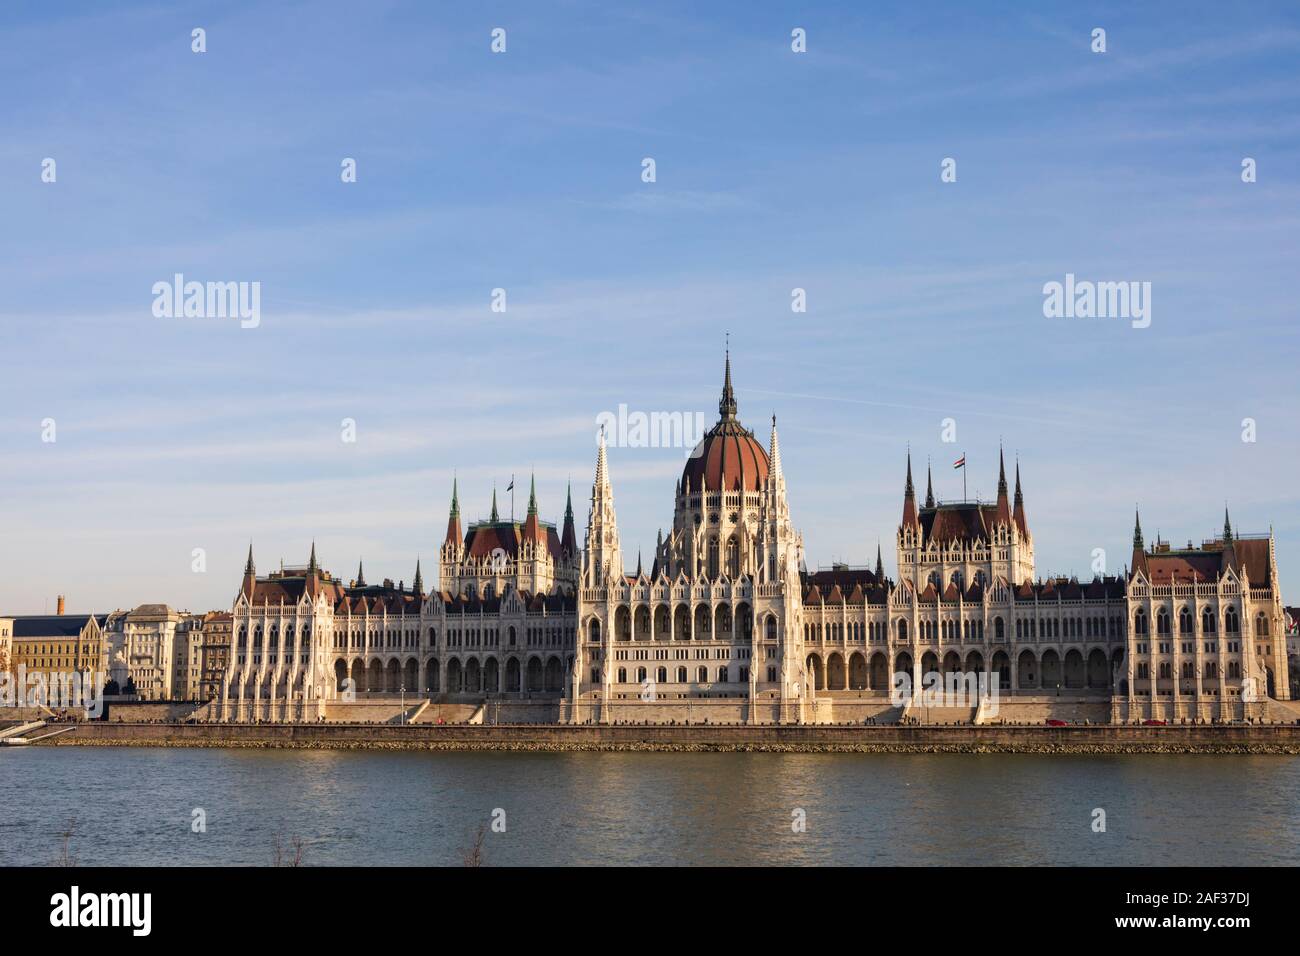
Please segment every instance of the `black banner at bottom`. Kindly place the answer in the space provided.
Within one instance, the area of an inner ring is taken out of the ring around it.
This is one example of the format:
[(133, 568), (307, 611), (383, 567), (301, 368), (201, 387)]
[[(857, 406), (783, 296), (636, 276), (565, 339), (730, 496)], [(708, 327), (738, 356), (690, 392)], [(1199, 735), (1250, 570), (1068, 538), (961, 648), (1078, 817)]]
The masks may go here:
[[(540, 869), (282, 868), (248, 869), (79, 868), (3, 869), (0, 878), (9, 932), (57, 938), (74, 934), (81, 943), (210, 945), (236, 925), (255, 921), (258, 947), (281, 940), (298, 944), (318, 940), (336, 945), (359, 928), (353, 916), (371, 907), (393, 918), (364, 920), (366, 942), (403, 941), (433, 910), (466, 926), (476, 918), (491, 921), (494, 943), (517, 927), (521, 942), (535, 940), (538, 923), (523, 917), (531, 913), (544, 921), (568, 912), (585, 931), (609, 925), (616, 931), (672, 924), (674, 936), (694, 924), (714, 935), (724, 922), (740, 927), (763, 911), (774, 915), (784, 899), (805, 905), (816, 893), (851, 905), (861, 916), (915, 929), (954, 915), (953, 932), (978, 932), (983, 921), (967, 917), (1000, 899), (1002, 927), (1018, 937), (1039, 932), (1076, 941), (1126, 937), (1186, 941), (1191, 934), (1231, 945), (1258, 930), (1283, 931), (1293, 914), (1286, 902), (1295, 873), (1290, 869), (1140, 868), (1098, 869), (967, 868), (775, 869), (677, 869), (670, 872), (630, 868), (594, 875), (585, 870), (549, 873)], [(628, 906), (644, 891), (645, 917), (628, 922)]]

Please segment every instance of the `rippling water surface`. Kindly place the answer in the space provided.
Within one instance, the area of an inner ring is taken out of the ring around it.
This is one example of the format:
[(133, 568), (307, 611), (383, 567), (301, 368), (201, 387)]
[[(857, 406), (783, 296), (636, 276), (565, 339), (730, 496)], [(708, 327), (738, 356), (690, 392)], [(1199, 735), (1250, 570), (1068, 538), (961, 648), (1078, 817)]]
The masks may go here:
[[(478, 829), (499, 808), (505, 812), (506, 833), (486, 833), (482, 849), (486, 865), (680, 864), (1243, 865), (1300, 863), (1300, 758), (1265, 756), (1163, 756), (668, 754), (532, 754), (68, 748), (0, 748), (0, 865), (55, 863), (61, 852), (60, 832), (75, 818), (71, 851), (81, 865), (211, 865), (272, 863), (275, 842), (304, 841), (304, 864), (460, 864)], [(1094, 807), (1106, 812), (1106, 833), (1092, 832)], [(206, 833), (191, 832), (196, 807), (206, 814)], [(798, 810), (806, 813), (806, 833), (791, 830)]]

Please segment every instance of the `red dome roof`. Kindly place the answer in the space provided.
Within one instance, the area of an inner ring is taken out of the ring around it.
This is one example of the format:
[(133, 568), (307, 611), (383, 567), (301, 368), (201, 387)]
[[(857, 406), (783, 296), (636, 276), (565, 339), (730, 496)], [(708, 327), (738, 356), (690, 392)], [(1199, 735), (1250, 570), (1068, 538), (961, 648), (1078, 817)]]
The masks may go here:
[(683, 487), (697, 493), (703, 486), (711, 490), (734, 490), (757, 491), (762, 489), (769, 474), (769, 462), (767, 453), (753, 435), (733, 421), (733, 428), (724, 429), (725, 422), (720, 422), (700, 443), (685, 466), (682, 476)]
[(682, 487), (696, 493), (702, 489), (758, 491), (763, 488), (769, 474), (769, 459), (766, 451), (748, 430), (744, 429), (736, 417), (736, 404), (732, 387), (728, 355), (722, 397), (719, 404), (720, 419), (693, 451), (683, 471)]

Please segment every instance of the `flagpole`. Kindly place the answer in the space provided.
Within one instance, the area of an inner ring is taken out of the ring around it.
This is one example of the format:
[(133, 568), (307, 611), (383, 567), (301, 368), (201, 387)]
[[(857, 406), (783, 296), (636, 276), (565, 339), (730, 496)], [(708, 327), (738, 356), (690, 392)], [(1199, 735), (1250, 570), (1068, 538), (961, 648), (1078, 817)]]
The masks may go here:
[(967, 503), (967, 483), (966, 474), (967, 470), (966, 463), (966, 453), (963, 451), (962, 461), (963, 483), (963, 502)]
[(514, 487), (515, 477), (512, 473), (511, 484), (511, 522), (514, 523)]

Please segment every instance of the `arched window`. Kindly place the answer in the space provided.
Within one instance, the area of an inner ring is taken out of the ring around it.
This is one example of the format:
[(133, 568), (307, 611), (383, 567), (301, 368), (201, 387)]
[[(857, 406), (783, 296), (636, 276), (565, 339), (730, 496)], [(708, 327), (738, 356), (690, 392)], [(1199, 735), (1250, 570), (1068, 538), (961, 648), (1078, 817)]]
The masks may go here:
[(679, 666), (677, 669), (677, 682), (684, 683), (687, 681), (687, 668), (683, 666)]
[(1139, 609), (1135, 612), (1134, 621), (1134, 634), (1144, 636), (1148, 635), (1148, 623), (1144, 609)]
[(1213, 610), (1207, 607), (1203, 612), (1202, 621), (1202, 629), (1205, 634), (1214, 634), (1216, 631), (1215, 616)]
[(707, 574), (709, 578), (717, 578), (719, 570), (719, 559), (718, 542), (716, 538), (710, 538), (708, 543), (707, 560)]
[(637, 668), (637, 682), (642, 683), (646, 682), (647, 672), (646, 668), (642, 666)]
[(1255, 633), (1257, 637), (1265, 637), (1269, 636), (1269, 622), (1265, 613), (1261, 612), (1257, 616), (1255, 620)]
[(699, 666), (697, 673), (697, 680), (701, 683), (708, 683), (708, 674), (707, 667), (703, 666)]
[(1157, 634), (1161, 636), (1166, 636), (1170, 634), (1170, 619), (1167, 610), (1162, 607), (1157, 614)]
[(908, 640), (908, 633), (906, 620), (900, 618), (897, 622), (898, 641), (902, 642)]
[(728, 540), (726, 548), (726, 563), (727, 575), (733, 579), (739, 576), (740, 570), (739, 547), (737, 539), (733, 536)]
[(1225, 613), (1225, 629), (1228, 634), (1236, 635), (1239, 631), (1239, 622), (1235, 608), (1229, 607)]
[(718, 682), (725, 683), (729, 680), (728, 668), (725, 666), (720, 666), (718, 669)]
[(994, 618), (994, 636), (995, 640), (1002, 640), (1004, 637), (1004, 620), (999, 616)]
[(620, 667), (617, 672), (617, 678), (619, 683), (626, 683), (626, 668)]
[(774, 615), (769, 615), (766, 620), (765, 627), (765, 636), (767, 640), (777, 640), (777, 623)]
[(660, 683), (667, 683), (667, 670), (664, 666), (657, 669), (656, 680)]
[(1191, 613), (1187, 607), (1183, 607), (1179, 613), (1179, 633), (1183, 635), (1189, 635), (1193, 633), (1193, 619)]

